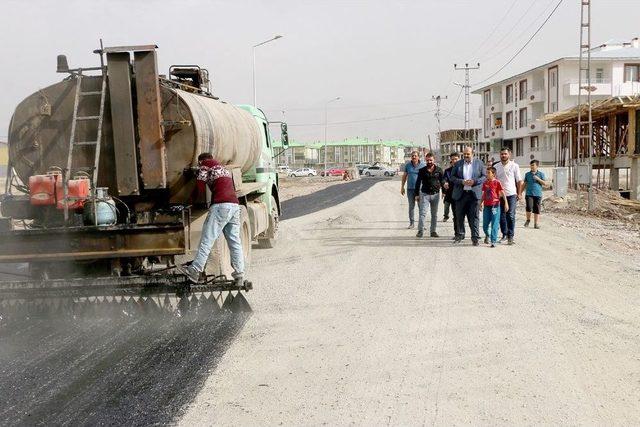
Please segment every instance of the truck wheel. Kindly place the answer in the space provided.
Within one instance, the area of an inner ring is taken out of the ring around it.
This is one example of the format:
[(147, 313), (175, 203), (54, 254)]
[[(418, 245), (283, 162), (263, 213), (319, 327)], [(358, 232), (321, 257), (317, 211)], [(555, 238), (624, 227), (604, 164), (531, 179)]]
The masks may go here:
[(385, 176), (389, 177), (387, 176), (389, 176), (389, 172), (385, 172), (384, 175)]
[(266, 232), (267, 236), (272, 236), (274, 237), (260, 238), (258, 240), (258, 247), (262, 249), (267, 249), (275, 247), (278, 232), (279, 220), (278, 210), (275, 198), (272, 195), (270, 199), (271, 203), (271, 211), (269, 217), (269, 227)]
[(370, 172), (366, 172), (365, 175), (366, 176), (368, 177), (371, 176)]

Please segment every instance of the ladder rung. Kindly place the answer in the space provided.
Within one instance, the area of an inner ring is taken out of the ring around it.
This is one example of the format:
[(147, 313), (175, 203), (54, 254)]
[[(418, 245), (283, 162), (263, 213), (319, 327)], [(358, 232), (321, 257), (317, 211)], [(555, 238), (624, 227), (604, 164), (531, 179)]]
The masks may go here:
[(78, 146), (95, 145), (99, 142), (97, 141), (77, 141), (79, 142), (74, 142), (74, 145)]
[(80, 95), (87, 96), (96, 95), (100, 95), (103, 93), (100, 91), (89, 91), (85, 92), (80, 92)]
[(583, 44), (582, 43), (581, 48), (586, 49), (588, 49), (590, 46), (587, 44)]
[(582, 138), (587, 139), (591, 136), (587, 135), (580, 135), (579, 138)]
[(97, 120), (101, 117), (98, 115), (94, 116), (86, 116), (76, 117), (76, 120), (80, 121), (93, 120)]

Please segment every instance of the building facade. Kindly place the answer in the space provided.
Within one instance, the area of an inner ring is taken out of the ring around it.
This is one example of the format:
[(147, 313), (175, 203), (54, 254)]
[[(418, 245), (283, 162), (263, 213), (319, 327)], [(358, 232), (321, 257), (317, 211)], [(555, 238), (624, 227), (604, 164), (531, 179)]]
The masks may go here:
[(489, 159), (489, 143), (479, 141), (479, 136), (481, 129), (476, 128), (468, 130), (460, 129), (450, 129), (442, 131), (438, 134), (440, 145), (440, 160), (442, 165), (449, 165), (449, 155), (454, 152), (461, 153), (466, 146), (471, 146), (474, 150), (475, 156), (479, 158), (486, 163)]
[[(363, 163), (367, 164), (380, 163), (396, 168), (405, 162), (405, 147), (414, 145), (409, 142), (398, 140), (371, 140), (364, 138), (353, 138), (340, 141), (327, 141), (327, 154), (326, 159), (327, 167), (348, 167)], [(308, 143), (292, 142), (287, 149), (283, 150), (280, 141), (274, 141), (274, 149), (276, 153), (276, 160), (279, 165), (288, 165), (293, 168), (309, 166), (316, 167), (324, 167), (325, 161), (325, 143), (318, 142)]]
[[(542, 119), (545, 114), (564, 110), (577, 105), (579, 86), (579, 57), (573, 56), (559, 59), (473, 91), (482, 97), (480, 116), (482, 120), (482, 128), (478, 141), (490, 144), (490, 157), (498, 158), (499, 149), (504, 146), (511, 148), (516, 162), (527, 164), (533, 157), (545, 165), (554, 165), (561, 161), (562, 153), (559, 149), (559, 133), (554, 129), (550, 129)], [(629, 42), (610, 41), (591, 50), (591, 67), (592, 99), (596, 100), (614, 96), (630, 96), (640, 93), (640, 39), (636, 38)]]

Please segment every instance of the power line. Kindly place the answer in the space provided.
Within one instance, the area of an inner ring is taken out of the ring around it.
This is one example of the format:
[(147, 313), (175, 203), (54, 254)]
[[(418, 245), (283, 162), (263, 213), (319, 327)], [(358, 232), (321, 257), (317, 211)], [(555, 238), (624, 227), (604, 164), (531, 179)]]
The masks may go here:
[[(485, 38), (473, 51), (474, 52), (479, 52), (486, 42), (490, 39), (506, 18), (514, 7), (518, 2), (518, 0), (514, 0), (508, 10), (496, 24), (492, 30)], [(474, 58), (472, 62), (474, 62), (479, 58), (478, 56), (474, 57)]]
[(497, 57), (501, 55), (508, 50), (513, 46), (517, 44), (519, 40), (528, 34), (530, 30), (548, 11), (553, 5), (556, 0), (551, 0), (530, 23), (524, 28), (522, 32), (513, 38), (510, 43), (505, 46), (505, 47), (500, 49), (496, 49), (496, 53), (483, 59), (485, 62), (490, 61)]
[(449, 110), (447, 111), (447, 115), (441, 118), (446, 118), (452, 115), (455, 115), (460, 116), (457, 114), (453, 113), (458, 103), (464, 89), (465, 88), (461, 88), (454, 103), (453, 107)]
[[(389, 120), (399, 118), (408, 117), (426, 114), (434, 112), (436, 110), (425, 110), (427, 111), (422, 111), (390, 116), (374, 118), (345, 121), (337, 122), (331, 122), (326, 125), (330, 126), (359, 123), (368, 122)], [(306, 126), (323, 126), (325, 123), (307, 123), (297, 124), (288, 124), (289, 127), (295, 126), (299, 127)]]
[[(391, 102), (372, 104), (365, 104), (349, 106), (335, 107), (332, 109), (339, 110), (345, 110), (363, 108), (381, 107), (390, 106), (400, 105), (419, 104), (428, 102), (424, 99), (420, 99), (422, 100), (418, 100), (399, 102)], [(298, 108), (286, 108), (286, 111), (292, 112), (297, 111), (317, 111), (324, 110), (324, 107), (302, 107)], [(265, 108), (264, 111), (282, 111), (282, 108), (278, 107), (276, 108)]]
[[(536, 3), (535, 1), (531, 1), (528, 8), (524, 12), (516, 21), (509, 31), (502, 36), (495, 44), (495, 47), (499, 45), (517, 28), (521, 21), (525, 18)], [(486, 51), (477, 55), (477, 56), (484, 61), (488, 60), (481, 57), (489, 52)]]
[(476, 86), (489, 80), (499, 73), (509, 65), (529, 44), (541, 30), (557, 10), (564, 0), (559, 0), (559, 1), (551, 12), (538, 28), (522, 47), (501, 67), (495, 72), (486, 78), (474, 84)]

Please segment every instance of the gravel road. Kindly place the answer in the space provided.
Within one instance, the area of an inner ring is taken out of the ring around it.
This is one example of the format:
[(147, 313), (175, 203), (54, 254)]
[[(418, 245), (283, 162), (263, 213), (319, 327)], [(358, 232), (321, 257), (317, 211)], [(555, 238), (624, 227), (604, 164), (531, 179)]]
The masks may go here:
[(461, 424), (536, 425), (541, 424), (640, 425), (640, 265), (637, 253), (613, 251), (606, 241), (584, 235), (579, 229), (556, 228), (550, 217), (541, 230), (517, 228), (516, 246), (472, 247), (468, 240), (461, 246), (451, 245), (451, 222), (439, 224), (440, 239), (415, 239), (415, 231), (405, 229), (406, 200), (398, 194), (398, 182), (382, 182), (339, 205), (281, 222), (283, 235), (276, 249), (253, 252), (252, 278), (259, 284), (250, 296), (253, 312), (180, 422), (184, 425), (452, 425)]

